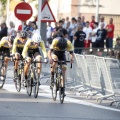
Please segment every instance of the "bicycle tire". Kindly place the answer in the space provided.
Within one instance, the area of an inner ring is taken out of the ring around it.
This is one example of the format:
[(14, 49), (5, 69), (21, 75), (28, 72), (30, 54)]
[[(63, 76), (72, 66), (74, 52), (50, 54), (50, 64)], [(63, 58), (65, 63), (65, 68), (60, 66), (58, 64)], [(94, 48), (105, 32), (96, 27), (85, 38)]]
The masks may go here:
[(56, 101), (57, 95), (57, 91), (59, 88), (58, 82), (57, 78), (58, 80), (57, 76), (57, 72), (54, 79), (55, 79), (55, 80), (54, 84), (52, 88), (52, 97), (54, 101)]
[(61, 89), (62, 87), (61, 82), (61, 77), (63, 79), (62, 73), (60, 76), (59, 87), (59, 93), (60, 103), (63, 103), (64, 101), (64, 96), (65, 98), (64, 93), (64, 91), (62, 94)]
[(15, 81), (15, 86), (17, 91), (20, 92), (21, 90), (21, 77), (23, 73), (21, 73), (20, 72), (20, 69), (18, 69), (18, 73), (19, 73), (21, 74), (18, 74), (18, 75)]
[(28, 96), (31, 96), (32, 90), (32, 79), (33, 79), (31, 75), (32, 73), (30, 70), (28, 76), (27, 82), (26, 80), (27, 85), (26, 89)]
[(34, 85), (34, 97), (37, 98), (38, 97), (39, 89), (39, 79), (37, 70), (35, 68), (34, 73), (34, 77), (33, 81)]
[[(1, 75), (2, 77), (1, 73), (2, 75), (2, 71), (1, 71), (3, 67), (6, 67), (1, 64), (0, 71), (0, 89), (2, 89), (5, 83), (5, 79), (1, 80)], [(5, 76), (4, 78), (6, 78)]]

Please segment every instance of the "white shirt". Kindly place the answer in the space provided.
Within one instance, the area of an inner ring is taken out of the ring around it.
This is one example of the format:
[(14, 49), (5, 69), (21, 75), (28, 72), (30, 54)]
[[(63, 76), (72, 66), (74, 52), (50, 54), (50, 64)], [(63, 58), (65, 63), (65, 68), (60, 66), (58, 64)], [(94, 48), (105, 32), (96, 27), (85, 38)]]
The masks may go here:
[(8, 32), (9, 37), (10, 35), (14, 36), (14, 33), (15, 29), (14, 28), (10, 28), (9, 27)]
[(34, 30), (36, 29), (34, 29), (32, 33), (34, 34), (38, 33), (36, 34), (40, 34), (40, 33), (39, 29)]
[(101, 28), (101, 24), (104, 23), (104, 28), (106, 28), (107, 24), (106, 22), (99, 22), (99, 24), (98, 28), (100, 29)]
[(92, 28), (90, 26), (89, 28), (85, 27), (83, 28), (83, 32), (87, 33), (86, 34), (86, 36), (85, 40), (91, 40), (93, 38), (88, 36), (90, 35), (88, 34), (92, 33)]
[(49, 26), (47, 28), (47, 38), (51, 38), (52, 28), (53, 27)]
[(76, 23), (70, 23), (69, 29), (71, 30), (70, 35), (71, 36), (73, 36), (74, 35), (76, 31), (77, 25)]
[[(99, 28), (98, 27), (94, 29), (93, 29), (92, 33), (94, 34), (97, 33), (97, 32)], [(92, 37), (92, 42), (95, 42), (97, 38), (97, 35), (96, 35)]]

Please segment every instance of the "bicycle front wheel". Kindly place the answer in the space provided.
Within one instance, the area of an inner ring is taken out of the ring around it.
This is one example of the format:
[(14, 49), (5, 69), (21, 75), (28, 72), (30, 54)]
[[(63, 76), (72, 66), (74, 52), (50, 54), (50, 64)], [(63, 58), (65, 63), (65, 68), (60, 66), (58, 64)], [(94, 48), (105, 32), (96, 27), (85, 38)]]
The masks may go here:
[(16, 77), (15, 79), (14, 77), (15, 81), (15, 86), (17, 91), (20, 92), (21, 88), (21, 78), (23, 74), (23, 73), (19, 68), (18, 73), (19, 73)]
[(59, 84), (59, 93), (60, 103), (63, 103), (64, 101), (64, 99), (65, 95), (63, 89), (62, 91), (62, 87), (61, 80), (63, 80), (63, 76), (61, 74)]
[(27, 84), (27, 89), (26, 87), (27, 93), (30, 97), (31, 96), (32, 90), (32, 81), (33, 79), (31, 74), (32, 74), (31, 70), (28, 75), (28, 78), (26, 82)]
[(6, 77), (2, 75), (3, 70), (4, 72), (5, 66), (1, 66), (0, 69), (0, 89), (2, 89), (4, 85), (5, 81), (5, 79)]
[(39, 80), (39, 76), (37, 70), (34, 70), (34, 77), (33, 81), (34, 87), (34, 97), (37, 98), (38, 97), (39, 87), (39, 83), (40, 85)]
[(55, 80), (54, 84), (52, 88), (52, 97), (55, 102), (57, 97), (57, 92), (59, 89), (58, 81), (57, 72), (55, 76), (54, 75), (54, 80)]

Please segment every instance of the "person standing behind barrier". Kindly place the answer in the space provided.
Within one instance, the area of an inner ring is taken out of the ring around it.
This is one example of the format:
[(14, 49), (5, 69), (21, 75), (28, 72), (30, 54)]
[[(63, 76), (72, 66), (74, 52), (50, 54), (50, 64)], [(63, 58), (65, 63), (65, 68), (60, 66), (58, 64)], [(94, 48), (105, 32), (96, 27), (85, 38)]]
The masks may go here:
[(73, 41), (73, 37), (76, 31), (77, 26), (76, 19), (73, 17), (71, 20), (71, 21), (68, 32), (69, 32), (70, 40), (72, 44)]
[(107, 33), (106, 45), (107, 51), (108, 53), (109, 48), (112, 49), (113, 47), (113, 43), (114, 33), (114, 29), (113, 18), (110, 18), (109, 23), (106, 27)]
[[(92, 33), (92, 29), (89, 24), (89, 21), (86, 22), (86, 27), (83, 28), (83, 32), (87, 33), (86, 34), (86, 37), (84, 41), (84, 46), (87, 50), (90, 46), (90, 45), (92, 37), (91, 38)], [(88, 53), (88, 50), (85, 51)]]
[(90, 26), (93, 30), (94, 29), (95, 17), (96, 16), (93, 16), (91, 17), (92, 21), (90, 22)]
[(96, 46), (95, 41), (96, 43), (97, 35), (96, 34), (99, 28), (98, 27), (98, 22), (95, 22), (93, 25), (94, 28), (92, 32), (92, 46), (93, 52), (97, 51), (95, 50)]
[(6, 25), (6, 23), (1, 23), (1, 27), (0, 36), (0, 40), (4, 37), (8, 35), (8, 29)]
[(100, 18), (99, 27), (98, 25), (99, 29), (101, 28), (101, 24), (105, 23), (104, 24), (104, 27), (105, 29), (107, 25), (105, 21), (104, 22), (105, 18), (103, 16)]
[(104, 46), (104, 40), (106, 39), (107, 35), (107, 31), (104, 27), (104, 22), (103, 24), (102, 22), (101, 27), (102, 28), (98, 29), (97, 34), (97, 38), (95, 44), (96, 48), (100, 48), (100, 51), (103, 52)]
[(74, 53), (81, 54), (82, 52), (83, 47), (84, 49), (84, 41), (86, 37), (86, 33), (81, 30), (83, 30), (83, 26), (81, 25), (78, 26), (78, 31), (75, 33), (74, 38)]

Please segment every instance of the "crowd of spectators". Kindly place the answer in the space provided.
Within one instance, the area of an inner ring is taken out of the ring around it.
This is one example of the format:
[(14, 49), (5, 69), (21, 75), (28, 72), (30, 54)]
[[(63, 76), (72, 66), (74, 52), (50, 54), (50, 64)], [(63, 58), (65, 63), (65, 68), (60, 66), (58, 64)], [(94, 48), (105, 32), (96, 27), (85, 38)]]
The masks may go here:
[(94, 49), (92, 52), (97, 50), (98, 49), (103, 52), (104, 48), (107, 48), (107, 54), (110, 48), (111, 50), (113, 47), (114, 30), (115, 28), (113, 21), (113, 18), (110, 18), (108, 23), (105, 22), (105, 18), (103, 16), (101, 17), (100, 18), (99, 22), (96, 22), (95, 20), (95, 16), (91, 16), (91, 21), (86, 21), (84, 16), (82, 16), (77, 18), (72, 17), (70, 21), (69, 18), (69, 17), (64, 18), (60, 20), (61, 21), (55, 23), (55, 27), (52, 27), (50, 23), (48, 24), (47, 29), (47, 38), (48, 42), (54, 38), (54, 33), (55, 35), (58, 31), (59, 33), (59, 29), (62, 28), (66, 30), (68, 34), (68, 36), (66, 36), (73, 44), (75, 49), (74, 50), (75, 53), (81, 54), (84, 48), (85, 50), (89, 49), (90, 47)]

